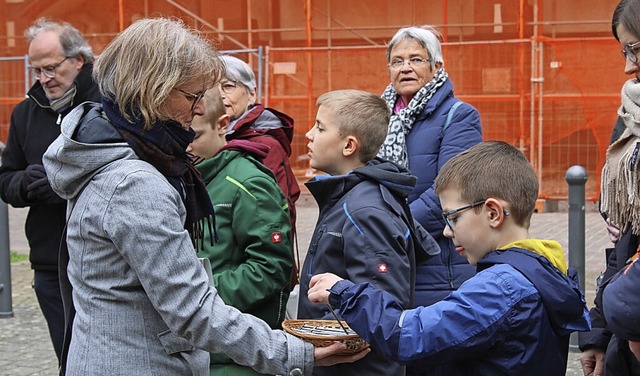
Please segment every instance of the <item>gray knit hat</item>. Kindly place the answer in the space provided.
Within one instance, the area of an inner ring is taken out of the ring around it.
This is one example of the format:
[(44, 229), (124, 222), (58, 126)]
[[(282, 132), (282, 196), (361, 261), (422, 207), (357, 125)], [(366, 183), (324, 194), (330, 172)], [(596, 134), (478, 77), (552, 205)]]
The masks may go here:
[(228, 55), (220, 56), (226, 67), (226, 79), (238, 82), (243, 84), (247, 89), (251, 90), (256, 88), (256, 81), (255, 76), (251, 68), (248, 64), (241, 60), (235, 57)]

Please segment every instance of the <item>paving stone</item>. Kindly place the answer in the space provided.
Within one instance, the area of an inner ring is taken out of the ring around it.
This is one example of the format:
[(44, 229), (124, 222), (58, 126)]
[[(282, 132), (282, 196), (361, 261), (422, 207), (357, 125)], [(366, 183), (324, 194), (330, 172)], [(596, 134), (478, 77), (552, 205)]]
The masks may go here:
[[(57, 374), (57, 362), (44, 320), (31, 287), (33, 275), (27, 261), (11, 264), (13, 317), (0, 319), (0, 376), (41, 376)], [(585, 216), (586, 235), (585, 240), (586, 250), (585, 287), (588, 305), (592, 305), (594, 295), (595, 279), (604, 268), (604, 249), (610, 245), (603, 220), (598, 213), (588, 212)], [(545, 212), (534, 214), (529, 235), (534, 238), (554, 239), (561, 243), (566, 254), (568, 250), (568, 212)], [(297, 206), (298, 221), (297, 226), (300, 255), (303, 260), (313, 230), (317, 221), (318, 210), (312, 197), (306, 194), (301, 197)], [(27, 254), (28, 248), (24, 234), (24, 222), (27, 210), (23, 209), (15, 209), (10, 207), (9, 212), (11, 250)], [(578, 353), (570, 352), (566, 376), (582, 376)]]

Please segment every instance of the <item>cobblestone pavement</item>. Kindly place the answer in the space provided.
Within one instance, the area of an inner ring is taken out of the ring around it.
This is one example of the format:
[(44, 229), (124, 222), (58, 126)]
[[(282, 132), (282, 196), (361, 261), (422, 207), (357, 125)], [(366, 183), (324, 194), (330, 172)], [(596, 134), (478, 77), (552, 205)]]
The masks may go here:
[[(31, 286), (33, 275), (28, 262), (12, 263), (11, 268), (13, 317), (0, 319), (0, 375), (13, 376), (33, 376), (56, 375), (57, 363), (44, 321)], [(609, 245), (608, 239), (603, 221), (596, 212), (587, 212), (585, 218), (586, 232), (586, 256), (586, 286), (587, 302), (591, 305), (594, 293), (594, 281), (604, 266), (604, 248)], [(565, 211), (558, 213), (542, 213), (534, 215), (530, 232), (531, 237), (538, 238), (554, 239), (560, 242), (565, 250), (568, 250), (568, 215)], [(317, 218), (317, 207), (310, 196), (302, 195), (298, 207), (298, 229), (300, 249), (305, 251)], [(9, 213), (11, 250), (21, 253), (28, 253), (23, 231), (26, 209), (9, 208)], [(579, 353), (570, 352), (567, 376), (583, 376), (578, 360)]]

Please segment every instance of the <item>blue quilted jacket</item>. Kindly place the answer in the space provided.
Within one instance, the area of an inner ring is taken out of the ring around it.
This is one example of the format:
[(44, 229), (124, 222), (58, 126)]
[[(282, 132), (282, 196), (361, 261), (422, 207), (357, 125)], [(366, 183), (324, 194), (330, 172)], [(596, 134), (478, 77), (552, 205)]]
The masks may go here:
[[(420, 305), (430, 305), (440, 300), (457, 288), (466, 280), (474, 274), (475, 270), (465, 259), (457, 254), (451, 240), (444, 237), (442, 233), (445, 225), (441, 215), (442, 210), (440, 202), (434, 191), (434, 181), (437, 174), (446, 161), (463, 151), (481, 142), (482, 138), (480, 116), (474, 107), (457, 99), (454, 95), (452, 82), (448, 79), (443, 86), (438, 89), (423, 111), (417, 118), (406, 140), (409, 159), (409, 169), (417, 178), (416, 186), (408, 197), (412, 214), (416, 220), (437, 240), (441, 250), (440, 256), (431, 258), (427, 263), (418, 266), (415, 293), (415, 304)], [(457, 102), (461, 103), (452, 111), (452, 106)], [(445, 130), (445, 124), (450, 114), (450, 121)]]

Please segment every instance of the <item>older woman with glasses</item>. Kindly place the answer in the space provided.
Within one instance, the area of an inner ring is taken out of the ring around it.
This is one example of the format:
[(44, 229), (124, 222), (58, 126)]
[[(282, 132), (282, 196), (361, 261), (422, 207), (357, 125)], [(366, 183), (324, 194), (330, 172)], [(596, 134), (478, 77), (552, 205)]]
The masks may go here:
[[(392, 38), (388, 44), (386, 55), (391, 82), (382, 95), (392, 110), (387, 137), (378, 155), (408, 168), (417, 178), (416, 186), (408, 198), (412, 215), (437, 241), (441, 249), (440, 256), (432, 257), (423, 264), (417, 266), (415, 300), (416, 305), (428, 306), (442, 299), (475, 273), (475, 269), (457, 253), (451, 240), (443, 236), (443, 230), (446, 224), (442, 216), (442, 209), (434, 189), (434, 181), (440, 169), (450, 158), (482, 141), (480, 118), (475, 108), (457, 99), (453, 93), (453, 86), (444, 68), (440, 33), (430, 26), (401, 28)], [(408, 368), (407, 375), (429, 374), (422, 370)]]
[(185, 150), (195, 135), (190, 125), (194, 117), (204, 113), (203, 93), (222, 80), (224, 68), (217, 54), (207, 42), (178, 22), (164, 19), (144, 19), (134, 23), (115, 38), (97, 60), (94, 76), (103, 96), (102, 103), (83, 103), (63, 120), (61, 134), (45, 153), (44, 163), (53, 188), (61, 197), (70, 200), (66, 242), (68, 250), (61, 253), (72, 290), (76, 315), (67, 317), (72, 324), (68, 355), (61, 364), (65, 375), (209, 375), (209, 352), (224, 352), (237, 362), (267, 374), (310, 375), (316, 358), (316, 365), (360, 358), (364, 352), (353, 357), (329, 356), (345, 345), (320, 350), (280, 331), (273, 330), (264, 322), (224, 304), (193, 249), (201, 245), (204, 226), (214, 226), (214, 211), (205, 186)]
[[(220, 85), (220, 89), (224, 105), (231, 120), (226, 137), (228, 141), (241, 139), (248, 140), (269, 146), (269, 151), (262, 161), (264, 165), (272, 171), (281, 190), (287, 200), (293, 233), (295, 238), (295, 204), (300, 194), (300, 189), (290, 164), (289, 158), (291, 154), (291, 142), (293, 138), (294, 121), (291, 117), (272, 108), (265, 108), (262, 104), (256, 103), (256, 81), (254, 73), (249, 65), (236, 57), (225, 55), (222, 59), (226, 67), (226, 75)], [(297, 281), (297, 267), (295, 264), (292, 279), (292, 287)]]
[(637, 193), (640, 188), (640, 173), (636, 159), (640, 137), (640, 63), (638, 59), (640, 52), (640, 0), (621, 0), (614, 11), (611, 24), (613, 36), (619, 42), (624, 63), (624, 73), (632, 77), (623, 85), (621, 103), (601, 176), (601, 189), (600, 210), (606, 221), (614, 247), (605, 250), (607, 268), (597, 280), (597, 293), (590, 315), (593, 326), (591, 332), (579, 333), (579, 347), (583, 352), (580, 358), (584, 375), (599, 375), (603, 374), (615, 376), (640, 375), (640, 365), (630, 348), (640, 353), (640, 343), (627, 341), (640, 341), (640, 299), (637, 293), (640, 270), (637, 265), (628, 265), (631, 260), (637, 259), (637, 252), (640, 241), (640, 203)]

